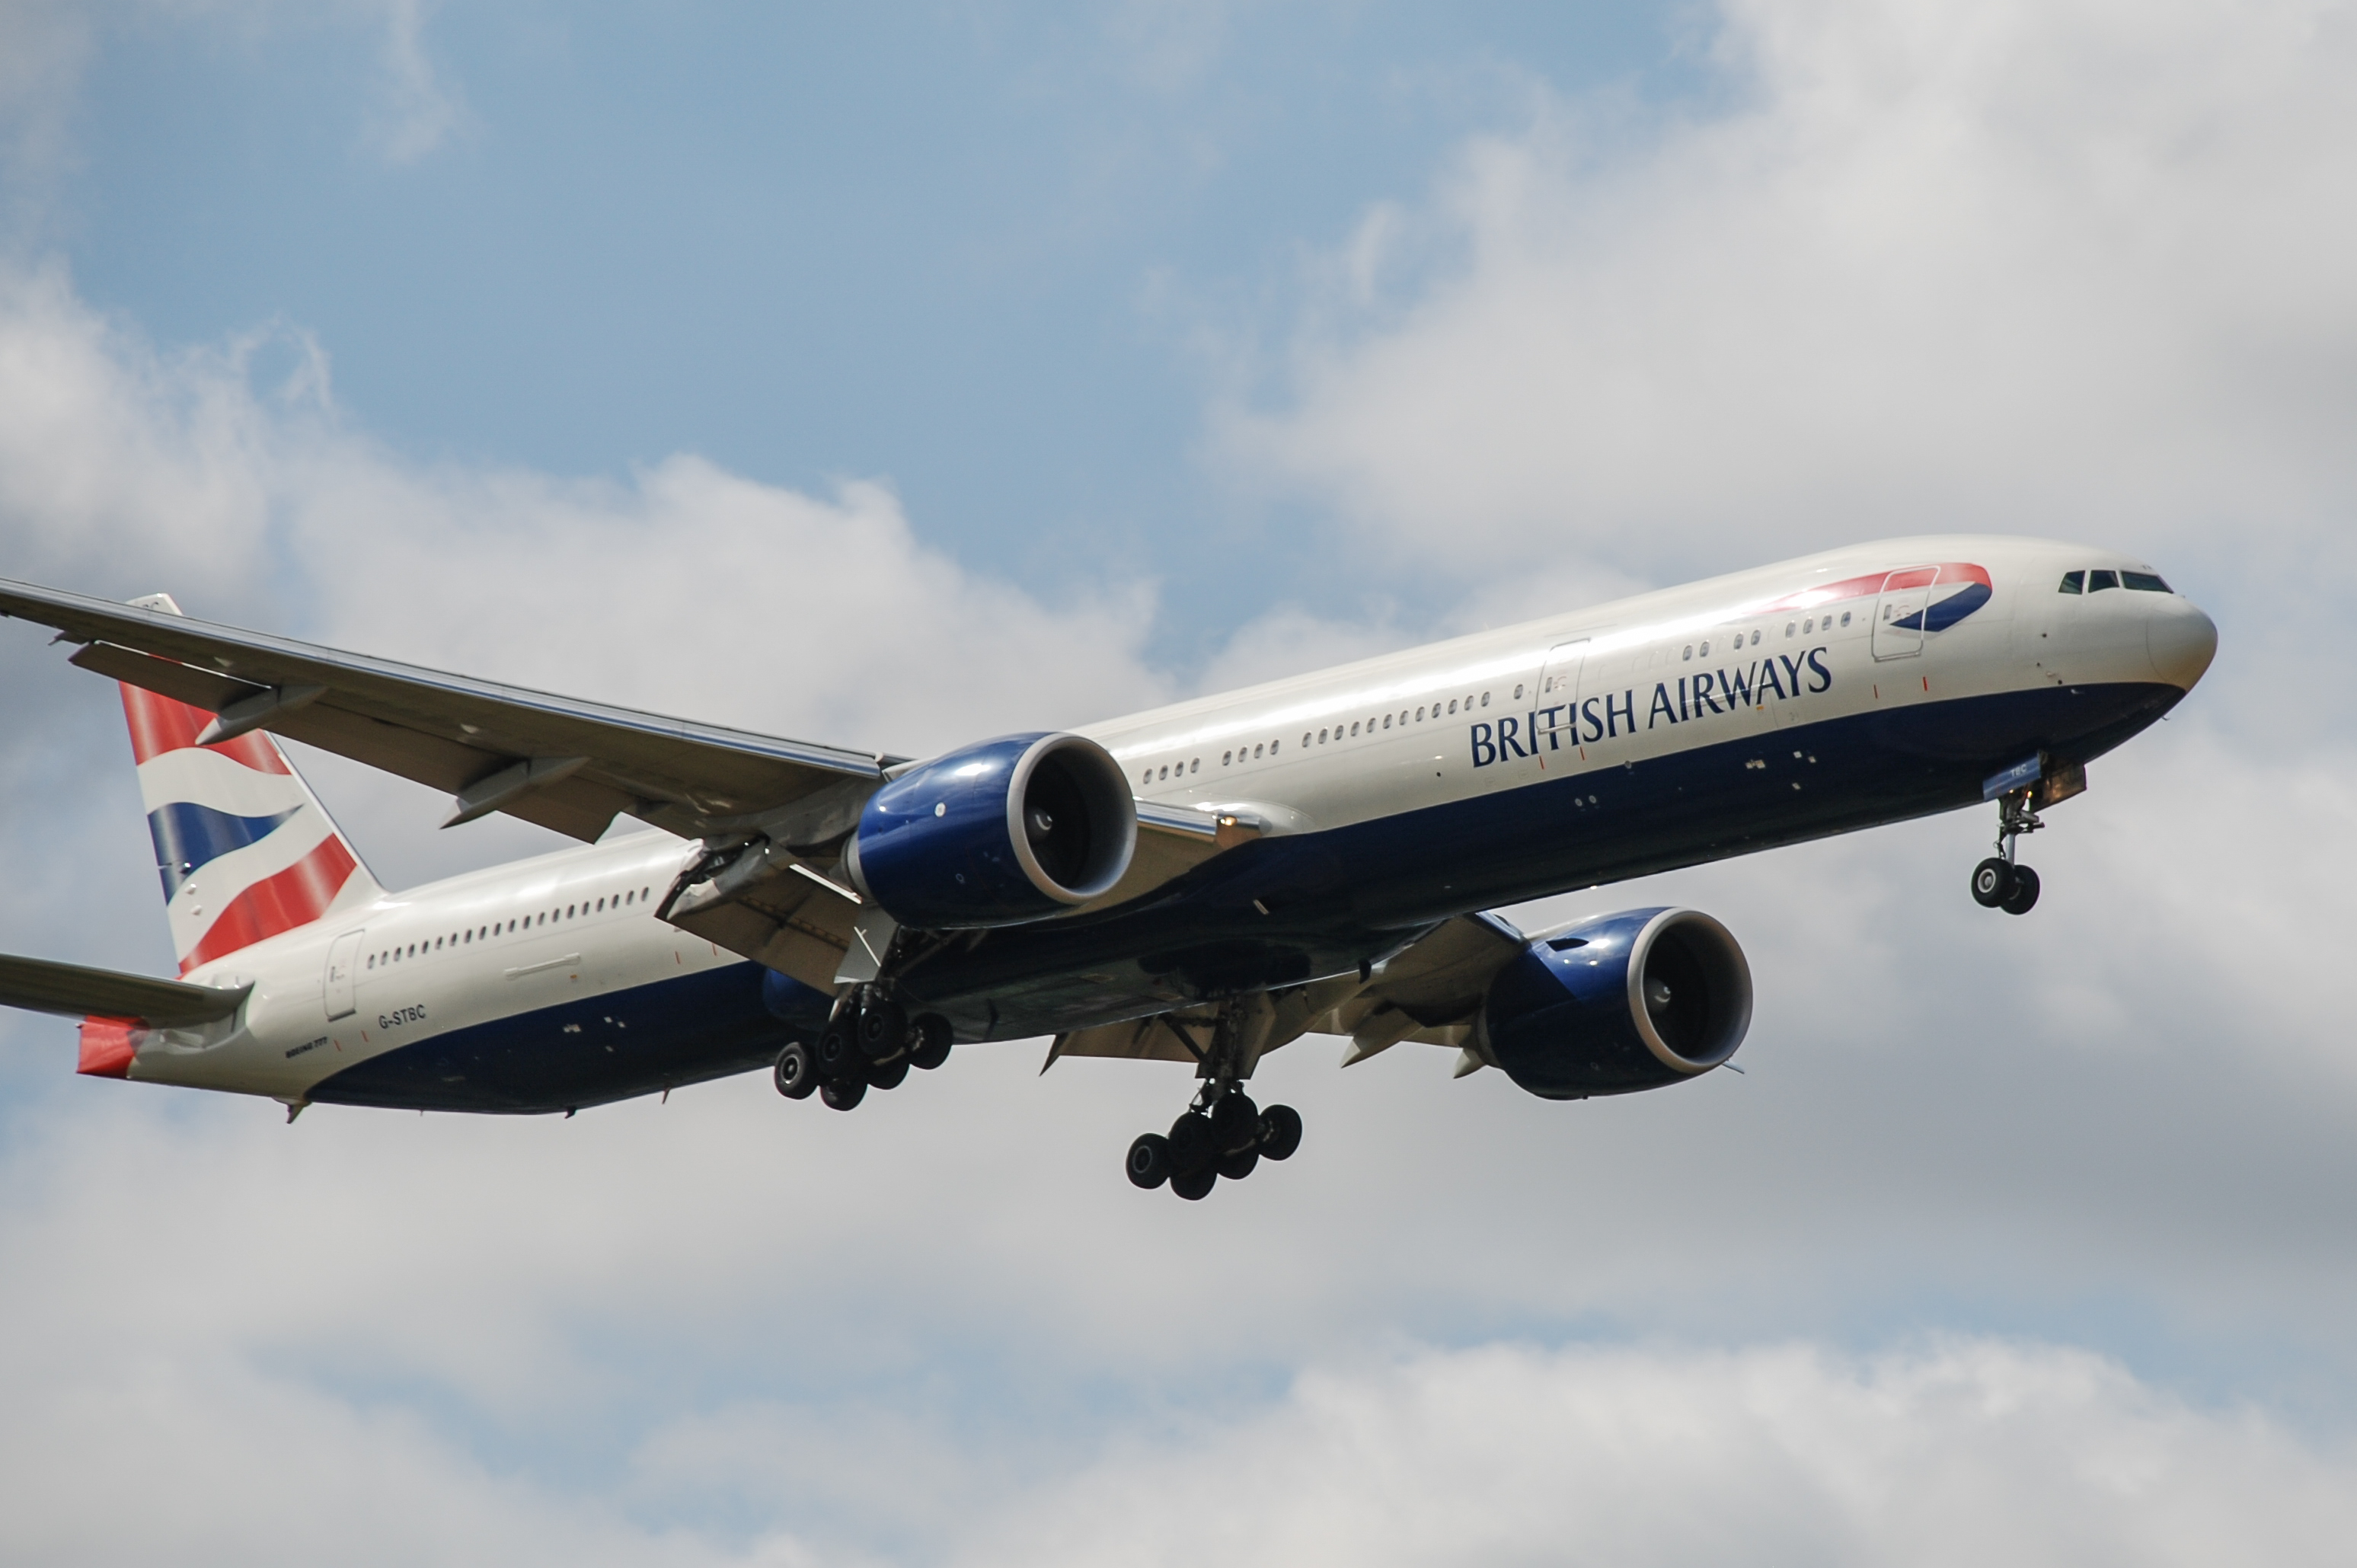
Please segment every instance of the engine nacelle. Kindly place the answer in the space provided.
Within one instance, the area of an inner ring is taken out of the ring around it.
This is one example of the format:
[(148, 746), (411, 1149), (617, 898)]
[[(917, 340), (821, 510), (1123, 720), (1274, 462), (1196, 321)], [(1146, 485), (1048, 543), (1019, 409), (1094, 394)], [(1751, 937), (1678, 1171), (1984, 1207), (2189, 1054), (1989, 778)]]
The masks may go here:
[(1070, 733), (1010, 736), (979, 743), (925, 762), (885, 784), (867, 802), (846, 850), (846, 870), (856, 886), (901, 925), (928, 929), (984, 928), (1030, 922), (1099, 897), (1114, 887), (1128, 868), (1137, 841), (1135, 802), (1121, 766), (1097, 743)]
[(1748, 962), (1731, 934), (1713, 918), (1690, 909), (1646, 908), (1600, 916), (1534, 940), (1493, 979), (1480, 1015), (1480, 1039), (1489, 1054), (1523, 1089), (1545, 1098), (1574, 1099), (1653, 1088), (1695, 1076), (1728, 1060), (1747, 1033), (1754, 995)]

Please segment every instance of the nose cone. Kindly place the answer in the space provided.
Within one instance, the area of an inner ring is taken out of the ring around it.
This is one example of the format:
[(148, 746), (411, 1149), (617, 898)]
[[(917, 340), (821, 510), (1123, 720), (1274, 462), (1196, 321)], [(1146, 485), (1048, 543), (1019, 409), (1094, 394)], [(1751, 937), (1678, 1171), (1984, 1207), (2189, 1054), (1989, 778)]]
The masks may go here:
[(2210, 618), (2189, 600), (2173, 595), (2163, 597), (2155, 596), (2147, 626), (2147, 654), (2156, 672), (2164, 682), (2189, 691), (2209, 668), (2217, 649), (2217, 630)]

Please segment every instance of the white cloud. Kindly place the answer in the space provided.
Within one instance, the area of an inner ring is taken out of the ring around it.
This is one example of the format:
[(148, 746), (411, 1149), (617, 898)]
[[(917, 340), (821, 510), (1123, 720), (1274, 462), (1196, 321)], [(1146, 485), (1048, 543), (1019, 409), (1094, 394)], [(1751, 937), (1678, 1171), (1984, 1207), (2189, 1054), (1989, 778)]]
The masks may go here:
[[(2217, 530), (2290, 529), (2345, 564), (2336, 522), (2357, 496), (2357, 460), (2343, 435), (2357, 410), (2357, 213), (2339, 196), (2357, 134), (2357, 29), (2341, 8), (2276, 3), (1856, 5), (1822, 0), (1734, 0), (1717, 41), (1738, 105), (1726, 113), (1671, 115), (1632, 155), (1579, 105), (1560, 105), (1521, 134), (1475, 142), (1421, 209), (1379, 209), (1318, 278), (1308, 317), (1329, 327), (1297, 344), (1290, 387), (1260, 412), (1230, 409), (1222, 427), (1235, 462), (1330, 500), (1411, 560), (1451, 569), (1539, 548), (1659, 577), (1726, 567), (1864, 536), (1960, 528), (2090, 536), (2164, 555), (2218, 560)], [(1359, 303), (1404, 234), (1462, 259)]]
[(1489, 1349), (1421, 1353), (1382, 1369), (1310, 1373), (1276, 1409), (1173, 1438), (1143, 1441), (1016, 1506), (1012, 1519), (960, 1562), (1336, 1564), (1608, 1562), (1631, 1564), (1798, 1563), (1842, 1564), (2337, 1563), (2357, 1519), (2348, 1455), (2241, 1411), (2198, 1411), (2139, 1383), (2116, 1366), (2072, 1351), (1969, 1341), (1857, 1363), (1800, 1346), (1736, 1351)]

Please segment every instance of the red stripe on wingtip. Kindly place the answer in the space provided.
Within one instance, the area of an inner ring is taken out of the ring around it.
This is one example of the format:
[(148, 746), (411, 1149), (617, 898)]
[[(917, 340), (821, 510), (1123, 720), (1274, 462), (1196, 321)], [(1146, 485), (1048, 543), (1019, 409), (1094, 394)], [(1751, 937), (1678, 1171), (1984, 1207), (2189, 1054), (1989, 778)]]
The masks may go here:
[[(136, 763), (143, 764), (164, 753), (195, 746), (197, 736), (214, 716), (210, 713), (127, 683), (120, 685)], [(252, 732), (206, 749), (227, 757), (258, 772), (285, 775), (291, 771), (274, 743), (261, 732)]]
[(331, 834), (294, 865), (246, 889), (226, 906), (180, 965), (182, 974), (234, 951), (319, 919), (359, 865), (340, 838)]
[(134, 1020), (94, 1016), (86, 1017), (80, 1026), (80, 1054), (77, 1071), (83, 1075), (125, 1079), (135, 1052), (131, 1036), (140, 1026)]

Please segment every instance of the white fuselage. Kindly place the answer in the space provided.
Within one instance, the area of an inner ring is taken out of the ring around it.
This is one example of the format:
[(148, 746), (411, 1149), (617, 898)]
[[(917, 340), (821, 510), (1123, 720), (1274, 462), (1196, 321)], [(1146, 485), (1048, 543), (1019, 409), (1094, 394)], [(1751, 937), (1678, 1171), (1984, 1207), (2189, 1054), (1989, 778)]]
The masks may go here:
[[(1954, 537), (1883, 542), (1785, 563), (1086, 726), (1127, 769), (1139, 800), (1170, 808), (1249, 811), (1277, 835), (1340, 828), (1733, 741), (1761, 743), (1823, 721), (2058, 685), (2190, 684), (2206, 664), (2215, 635), (2198, 608), (2170, 592), (2057, 593), (2065, 571), (2146, 568), (2114, 553), (2028, 539)], [(627, 1021), (579, 1005), (746, 961), (654, 918), (697, 845), (651, 830), (432, 884), (244, 949), (186, 977), (199, 983), (254, 986), (238, 1018), (204, 1029), (148, 1032), (129, 1076), (304, 1101), (323, 1080), (373, 1058), (454, 1031), (547, 1014), (582, 1051), (613, 1049)], [(1939, 563), (1973, 563), (1994, 590), (1953, 625), (1908, 621), (1907, 590), (1856, 590), (1858, 581)]]

